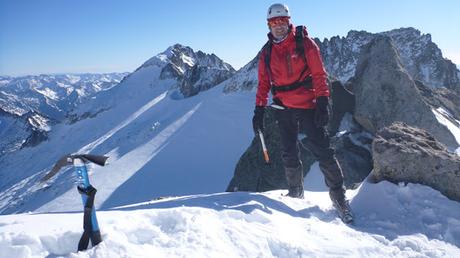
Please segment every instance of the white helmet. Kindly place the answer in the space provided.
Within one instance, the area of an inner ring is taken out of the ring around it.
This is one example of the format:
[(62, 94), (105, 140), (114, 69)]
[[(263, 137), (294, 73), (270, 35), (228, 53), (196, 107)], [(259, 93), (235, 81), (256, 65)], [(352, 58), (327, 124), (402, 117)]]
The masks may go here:
[(289, 9), (286, 5), (278, 3), (274, 4), (273, 4), (269, 7), (267, 15), (267, 20), (277, 17), (289, 17), (290, 19), (290, 14)]

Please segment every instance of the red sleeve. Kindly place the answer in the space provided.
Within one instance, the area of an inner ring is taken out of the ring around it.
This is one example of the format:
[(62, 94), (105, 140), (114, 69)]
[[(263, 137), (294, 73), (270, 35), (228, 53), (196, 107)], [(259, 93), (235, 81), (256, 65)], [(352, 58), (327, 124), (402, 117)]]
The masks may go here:
[(266, 74), (265, 55), (265, 49), (263, 49), (259, 54), (258, 71), (258, 84), (256, 96), (256, 106), (266, 106), (268, 101), (268, 94), (270, 90), (270, 85), (267, 73)]
[(321, 56), (319, 47), (317, 45), (311, 38), (307, 36), (304, 41), (305, 43), (306, 56), (307, 62), (311, 72), (313, 87), (315, 91), (315, 98), (321, 96), (325, 96), (330, 97), (330, 92), (327, 83), (327, 74), (324, 67)]

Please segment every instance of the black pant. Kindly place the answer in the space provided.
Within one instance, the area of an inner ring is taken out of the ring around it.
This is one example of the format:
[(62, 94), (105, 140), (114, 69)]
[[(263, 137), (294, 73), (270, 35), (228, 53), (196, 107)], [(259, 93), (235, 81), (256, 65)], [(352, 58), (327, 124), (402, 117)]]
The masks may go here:
[[(334, 150), (331, 148), (329, 135), (324, 127), (317, 127), (314, 123), (314, 114), (315, 110), (311, 109), (286, 109), (284, 110), (276, 110), (275, 112), (280, 131), (283, 163), (286, 170), (286, 176), (289, 187), (294, 187), (299, 185), (303, 185), (303, 181), (302, 170), (299, 154), (298, 137), (299, 132), (304, 133), (307, 137), (307, 147), (313, 154), (319, 162), (320, 169), (324, 175), (326, 184), (331, 190), (341, 189), (343, 185), (343, 177), (341, 169), (335, 157)], [(294, 170), (300, 170), (300, 174), (291, 172)]]

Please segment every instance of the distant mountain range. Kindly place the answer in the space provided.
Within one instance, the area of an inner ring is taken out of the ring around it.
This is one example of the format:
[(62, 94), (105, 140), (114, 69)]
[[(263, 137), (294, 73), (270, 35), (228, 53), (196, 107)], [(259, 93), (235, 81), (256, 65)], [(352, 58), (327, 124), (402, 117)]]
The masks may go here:
[(106, 74), (73, 74), (51, 75), (39, 75), (16, 77), (0, 76), (0, 155), (2, 153), (14, 151), (22, 147), (36, 144), (45, 139), (47, 132), (51, 129), (52, 125), (63, 121), (69, 111), (100, 92), (105, 91), (118, 84), (127, 73), (110, 73)]

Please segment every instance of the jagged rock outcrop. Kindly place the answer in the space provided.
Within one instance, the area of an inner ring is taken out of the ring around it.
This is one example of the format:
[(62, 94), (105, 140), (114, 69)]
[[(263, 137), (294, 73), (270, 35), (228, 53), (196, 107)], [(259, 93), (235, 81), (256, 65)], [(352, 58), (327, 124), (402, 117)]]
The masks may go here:
[(459, 71), (455, 65), (449, 60), (444, 58), (441, 51), (436, 44), (432, 42), (430, 34), (421, 34), (420, 31), (413, 28), (402, 28), (374, 34), (363, 31), (359, 31), (351, 30), (346, 37), (342, 37), (336, 36), (329, 39), (324, 39), (322, 43), (319, 39), (314, 39), (320, 48), (322, 56), (326, 69), (330, 75), (342, 81), (346, 81), (354, 75), (361, 49), (375, 38), (383, 35), (390, 37), (399, 53), (403, 66), (414, 79), (419, 80), (430, 87), (445, 87), (456, 90), (460, 90), (460, 80)]
[(386, 126), (390, 125), (396, 121), (401, 121), (413, 126), (424, 129), (433, 134), (437, 139), (450, 147), (456, 147), (457, 143), (454, 137), (447, 127), (439, 123), (430, 106), (425, 103), (418, 88), (412, 78), (406, 71), (400, 61), (398, 53), (390, 38), (386, 36), (379, 36), (375, 38), (362, 50), (354, 78), (352, 79), (353, 89), (356, 99), (356, 106), (354, 114), (354, 118), (367, 130), (373, 133)]
[(449, 198), (460, 202), (460, 157), (455, 154), (449, 153), (445, 146), (436, 141), (434, 137), (424, 130), (409, 126), (407, 124), (396, 122), (390, 126), (381, 129), (377, 134), (372, 146), (373, 153), (374, 169), (372, 173), (372, 179), (376, 181), (386, 180), (397, 183), (399, 182), (423, 184), (431, 187), (439, 191)]

